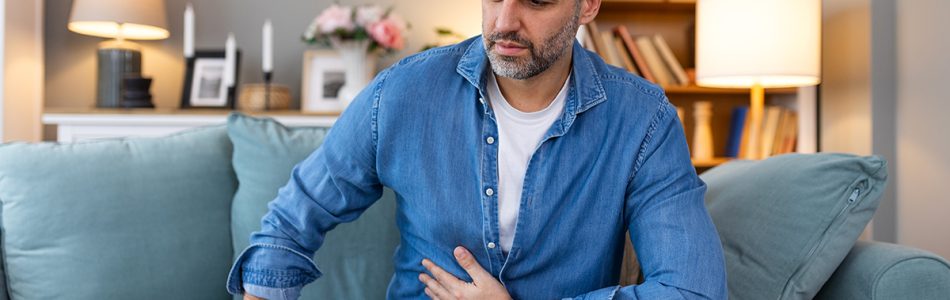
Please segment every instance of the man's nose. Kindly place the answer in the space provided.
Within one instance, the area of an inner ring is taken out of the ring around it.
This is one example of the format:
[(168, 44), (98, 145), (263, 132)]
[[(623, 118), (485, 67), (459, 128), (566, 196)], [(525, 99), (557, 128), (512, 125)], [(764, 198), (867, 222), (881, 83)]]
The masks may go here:
[(502, 3), (501, 9), (495, 22), (495, 32), (516, 32), (520, 30), (522, 13), (521, 8), (521, 0), (504, 0)]

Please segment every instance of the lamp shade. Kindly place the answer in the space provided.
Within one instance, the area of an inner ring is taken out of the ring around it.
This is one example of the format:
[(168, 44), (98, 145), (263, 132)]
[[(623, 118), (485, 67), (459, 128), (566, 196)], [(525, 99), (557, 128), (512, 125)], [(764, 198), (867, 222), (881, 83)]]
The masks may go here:
[(699, 0), (697, 4), (696, 47), (696, 69), (698, 86), (748, 88), (757, 85), (767, 88), (808, 86), (818, 84), (820, 80), (820, 57), (821, 5), (820, 0)]
[(166, 39), (169, 35), (166, 23), (165, 4), (163, 0), (74, 0), (68, 25), (69, 30), (77, 33), (99, 37), (147, 40)]

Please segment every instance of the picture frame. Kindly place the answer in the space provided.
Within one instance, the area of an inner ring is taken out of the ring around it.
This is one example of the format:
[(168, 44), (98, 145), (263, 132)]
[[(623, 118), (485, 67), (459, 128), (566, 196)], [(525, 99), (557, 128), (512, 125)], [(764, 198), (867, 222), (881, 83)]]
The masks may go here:
[(345, 83), (346, 67), (339, 52), (331, 49), (309, 49), (304, 52), (302, 68), (303, 72), (301, 88), (301, 109), (307, 112), (330, 113), (340, 113), (343, 109), (343, 104), (338, 94)]
[[(234, 109), (237, 90), (233, 87), (229, 89), (223, 85), (223, 81), (225, 65), (225, 50), (201, 50), (195, 52), (194, 57), (187, 59), (181, 99), (181, 108), (223, 108)], [(235, 59), (234, 78), (236, 87), (239, 82), (241, 51), (237, 49)]]

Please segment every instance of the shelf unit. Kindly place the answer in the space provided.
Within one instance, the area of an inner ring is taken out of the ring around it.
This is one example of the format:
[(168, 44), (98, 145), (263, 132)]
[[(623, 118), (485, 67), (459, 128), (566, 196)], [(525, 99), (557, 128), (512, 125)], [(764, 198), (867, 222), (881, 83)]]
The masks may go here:
[[(664, 37), (679, 62), (687, 69), (695, 69), (695, 16), (696, 4), (694, 0), (604, 0), (596, 20), (601, 31), (611, 30), (616, 26), (625, 26), (633, 36), (659, 34)], [(694, 161), (694, 166), (701, 171), (732, 160), (725, 157), (725, 144), (728, 138), (732, 111), (735, 106), (749, 106), (750, 96), (750, 89), (724, 89), (699, 87), (692, 84), (688, 86), (663, 86), (671, 103), (684, 110), (684, 126), (688, 144), (692, 144), (694, 126), (693, 117), (693, 103), (706, 100), (713, 102), (713, 114), (712, 121), (714, 152), (716, 158), (708, 161)], [(796, 88), (766, 89), (766, 98), (767, 104), (794, 108), (800, 90)]]

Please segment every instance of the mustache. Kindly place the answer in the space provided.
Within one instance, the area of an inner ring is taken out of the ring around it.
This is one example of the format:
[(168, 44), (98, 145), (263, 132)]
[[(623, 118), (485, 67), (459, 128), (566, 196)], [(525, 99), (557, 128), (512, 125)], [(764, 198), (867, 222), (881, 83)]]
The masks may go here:
[(533, 50), (533, 45), (530, 40), (522, 37), (516, 32), (497, 32), (489, 35), (487, 39), (489, 42), (489, 46), (492, 47), (499, 41), (502, 40), (517, 43), (526, 47)]

